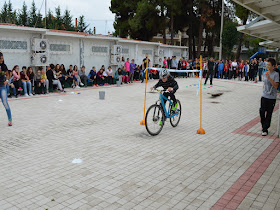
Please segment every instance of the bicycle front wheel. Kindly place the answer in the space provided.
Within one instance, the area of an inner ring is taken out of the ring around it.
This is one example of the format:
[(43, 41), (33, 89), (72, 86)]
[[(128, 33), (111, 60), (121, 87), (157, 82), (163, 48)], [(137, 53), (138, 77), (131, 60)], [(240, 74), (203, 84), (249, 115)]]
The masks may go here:
[(170, 118), (170, 122), (173, 127), (176, 127), (179, 123), (181, 117), (181, 113), (182, 109), (181, 104), (179, 100), (177, 100), (178, 106), (177, 104), (177, 109), (175, 111), (171, 111), (171, 116), (175, 114), (176, 114), (175, 116)]
[(162, 109), (160, 105), (155, 104), (151, 106), (150, 106), (146, 113), (145, 120), (145, 126), (148, 133), (153, 136), (158, 135), (161, 131), (163, 127), (164, 123), (164, 114)]

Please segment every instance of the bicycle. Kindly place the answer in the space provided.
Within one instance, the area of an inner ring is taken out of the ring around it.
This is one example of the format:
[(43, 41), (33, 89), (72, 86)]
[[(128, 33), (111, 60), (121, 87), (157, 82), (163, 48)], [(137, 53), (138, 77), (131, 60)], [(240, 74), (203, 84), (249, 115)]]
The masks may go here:
[[(147, 131), (150, 135), (155, 136), (159, 134), (163, 128), (166, 119), (170, 118), (170, 124), (174, 127), (176, 127), (179, 123), (181, 116), (181, 110), (182, 110), (180, 101), (177, 98), (177, 103), (178, 103), (177, 107), (175, 111), (171, 110), (172, 106), (174, 105), (171, 100), (164, 96), (163, 93), (168, 91), (163, 91), (156, 89), (154, 89), (160, 93), (159, 98), (159, 100), (154, 104), (149, 107), (146, 113), (145, 118), (145, 126)], [(168, 108), (166, 108), (166, 103), (163, 101), (165, 100), (169, 102)]]

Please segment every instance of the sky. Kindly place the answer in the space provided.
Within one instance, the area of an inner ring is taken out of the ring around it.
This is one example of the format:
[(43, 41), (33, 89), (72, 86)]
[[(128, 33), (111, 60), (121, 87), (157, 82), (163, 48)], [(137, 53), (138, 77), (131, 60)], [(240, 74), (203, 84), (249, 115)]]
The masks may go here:
[[(86, 22), (90, 25), (89, 26), (93, 31), (93, 27), (96, 27), (96, 34), (108, 34), (108, 32), (114, 32), (113, 22), (115, 17), (109, 9), (111, 0), (47, 0), (47, 8), (52, 10), (54, 12), (55, 7), (60, 6), (62, 11), (66, 9), (70, 10), (73, 17), (73, 25), (75, 19), (84, 14)], [(35, 3), (38, 10), (42, 7), (41, 12), (44, 17), (45, 11), (45, 0), (35, 0)], [(10, 0), (13, 6), (13, 9), (22, 9), (23, 0)], [(32, 3), (32, 0), (25, 0), (29, 11)], [(2, 7), (4, 1), (0, 0), (0, 7)], [(105, 23), (107, 19), (107, 24)]]

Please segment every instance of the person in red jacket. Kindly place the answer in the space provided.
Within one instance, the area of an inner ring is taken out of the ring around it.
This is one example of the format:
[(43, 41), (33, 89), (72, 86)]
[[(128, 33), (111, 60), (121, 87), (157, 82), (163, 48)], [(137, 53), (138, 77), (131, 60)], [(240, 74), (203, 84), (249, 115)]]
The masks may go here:
[(228, 76), (229, 71), (228, 73), (229, 69), (229, 64), (227, 59), (226, 62), (224, 66), (224, 71), (225, 79), (228, 79), (229, 74)]
[(238, 68), (238, 75), (240, 82), (242, 80), (243, 76), (243, 72), (242, 72), (244, 65), (244, 61), (243, 60), (239, 63)]

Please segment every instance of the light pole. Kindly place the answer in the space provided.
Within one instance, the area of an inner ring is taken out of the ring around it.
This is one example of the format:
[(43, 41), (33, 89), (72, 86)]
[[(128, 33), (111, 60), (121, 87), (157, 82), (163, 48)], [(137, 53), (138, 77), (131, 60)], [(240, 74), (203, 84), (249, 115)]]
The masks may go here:
[(221, 22), (221, 26), (220, 37), (220, 41), (219, 56), (219, 60), (223, 59), (222, 58), (222, 37), (223, 29), (224, 15), (224, 0), (222, 0), (222, 7)]
[(47, 0), (45, 0), (45, 27), (47, 30)]

